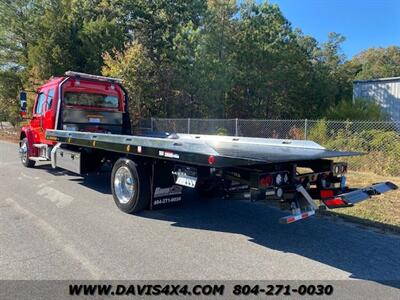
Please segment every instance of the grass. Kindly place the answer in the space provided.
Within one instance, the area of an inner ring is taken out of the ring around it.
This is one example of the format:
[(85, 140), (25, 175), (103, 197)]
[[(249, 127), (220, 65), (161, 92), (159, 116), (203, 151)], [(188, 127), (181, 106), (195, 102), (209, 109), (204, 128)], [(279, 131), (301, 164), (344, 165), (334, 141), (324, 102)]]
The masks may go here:
[[(375, 196), (354, 206), (354, 207), (338, 209), (334, 210), (335, 213), (361, 218), (376, 222), (389, 224), (397, 226), (400, 226), (400, 189), (392, 191), (379, 196)], [(356, 171), (358, 172), (349, 172), (347, 177), (349, 187), (364, 187), (373, 183), (391, 181), (400, 187), (400, 177), (381, 176), (373, 173), (362, 172)]]

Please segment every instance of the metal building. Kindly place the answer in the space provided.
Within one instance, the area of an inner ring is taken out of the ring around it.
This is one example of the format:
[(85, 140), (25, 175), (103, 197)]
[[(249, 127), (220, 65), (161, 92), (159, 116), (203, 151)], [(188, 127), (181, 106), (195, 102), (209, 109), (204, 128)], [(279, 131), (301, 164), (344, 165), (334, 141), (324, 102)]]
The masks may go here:
[(395, 121), (400, 121), (400, 77), (393, 77), (391, 78), (384, 78), (368, 80), (359, 80), (353, 81), (353, 100), (357, 98), (361, 98), (368, 99), (374, 101), (381, 106), (382, 110), (389, 116), (390, 120)]

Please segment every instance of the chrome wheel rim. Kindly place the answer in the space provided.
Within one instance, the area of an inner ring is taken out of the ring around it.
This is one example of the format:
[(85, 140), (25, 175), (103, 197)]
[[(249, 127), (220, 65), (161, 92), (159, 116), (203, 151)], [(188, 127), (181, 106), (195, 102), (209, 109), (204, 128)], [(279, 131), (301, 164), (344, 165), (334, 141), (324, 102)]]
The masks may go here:
[(22, 142), (21, 147), (20, 145), (20, 149), (21, 159), (24, 164), (27, 160), (27, 146), (26, 142)]
[(116, 171), (114, 179), (114, 185), (115, 193), (120, 203), (125, 204), (129, 202), (134, 196), (136, 192), (135, 186), (135, 182), (131, 172), (126, 166), (122, 166)]

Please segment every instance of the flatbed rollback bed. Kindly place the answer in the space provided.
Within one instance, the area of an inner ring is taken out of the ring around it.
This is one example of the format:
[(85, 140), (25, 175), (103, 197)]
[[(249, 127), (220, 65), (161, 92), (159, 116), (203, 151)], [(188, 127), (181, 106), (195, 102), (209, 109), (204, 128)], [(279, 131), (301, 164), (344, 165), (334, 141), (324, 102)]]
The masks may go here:
[[(63, 84), (69, 80), (80, 85), (87, 83), (122, 86), (117, 79), (72, 72), (66, 72), (67, 76), (58, 82), (59, 94), (54, 127), (45, 128), (44, 142), (36, 143), (27, 141), (27, 134), (21, 134), (21, 158), (24, 165), (40, 160), (50, 160), (53, 167), (59, 167), (80, 174), (92, 171), (107, 163), (112, 164), (111, 187), (115, 202), (122, 211), (129, 213), (135, 213), (143, 209), (154, 209), (177, 204), (184, 200), (183, 188), (193, 188), (203, 195), (211, 196), (215, 195), (235, 198), (239, 195), (252, 201), (263, 200), (271, 201), (280, 205), (282, 209), (290, 211), (289, 215), (280, 219), (280, 223), (291, 223), (311, 216), (319, 209), (331, 209), (351, 206), (361, 201), (397, 188), (392, 182), (377, 183), (362, 189), (351, 189), (346, 186), (347, 163), (334, 162), (333, 158), (360, 155), (362, 153), (331, 151), (311, 141), (307, 141), (185, 134), (175, 133), (153, 133), (146, 135), (132, 135), (126, 127), (126, 113), (127, 93), (121, 88), (124, 95), (110, 114), (99, 109), (66, 106), (62, 105), (64, 95)], [(32, 156), (32, 148), (37, 148), (36, 156)], [(69, 90), (74, 91), (74, 85), (70, 85)]]

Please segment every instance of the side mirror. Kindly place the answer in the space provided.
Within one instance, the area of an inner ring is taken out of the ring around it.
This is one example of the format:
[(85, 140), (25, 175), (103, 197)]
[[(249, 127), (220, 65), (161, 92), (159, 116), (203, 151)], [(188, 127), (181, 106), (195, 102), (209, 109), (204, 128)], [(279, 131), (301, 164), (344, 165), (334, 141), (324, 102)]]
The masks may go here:
[(27, 106), (27, 93), (25, 91), (21, 91), (19, 95), (20, 105), (20, 113), (21, 117), (25, 117), (26, 116)]

